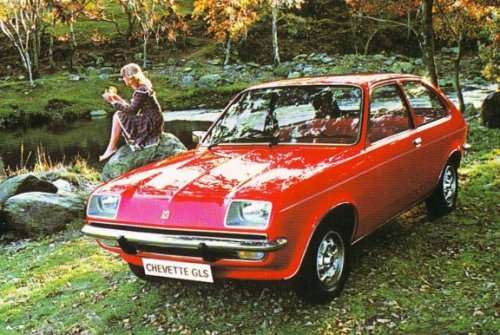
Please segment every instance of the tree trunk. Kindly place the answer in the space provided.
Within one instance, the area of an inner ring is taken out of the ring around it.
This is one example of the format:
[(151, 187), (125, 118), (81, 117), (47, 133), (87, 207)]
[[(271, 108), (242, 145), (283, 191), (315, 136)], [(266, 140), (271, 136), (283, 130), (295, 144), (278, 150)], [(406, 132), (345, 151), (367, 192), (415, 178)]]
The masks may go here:
[(143, 68), (146, 69), (147, 67), (147, 54), (148, 38), (147, 34), (144, 34), (143, 37)]
[(70, 72), (73, 72), (74, 64), (74, 57), (75, 51), (77, 46), (75, 33), (74, 29), (73, 18), (72, 19), (71, 17), (69, 26), (70, 30), (70, 40), (71, 38), (70, 45), (70, 64), (69, 68)]
[(370, 35), (367, 41), (366, 42), (364, 49), (364, 55), (366, 56), (368, 53), (371, 42), (379, 30), (380, 29), (375, 29)]
[(460, 80), (460, 65), (463, 54), (463, 35), (461, 32), (458, 41), (458, 52), (454, 60), (454, 85), (457, 92), (457, 95), (459, 104), (459, 108), (462, 113), (466, 112), (465, 111), (465, 104), (463, 96), (462, 91)]
[(424, 0), (422, 4), (423, 4), (423, 37), (424, 57), (431, 81), (434, 86), (439, 87), (438, 78), (435, 60), (434, 32), (433, 25), (433, 14), (432, 12), (433, 8), (434, 0)]
[(226, 38), (224, 50), (225, 57), (224, 61), (224, 65), (229, 65), (230, 63), (231, 54), (232, 44), (231, 38), (229, 32), (227, 35), (226, 33)]
[(41, 47), (41, 41), (40, 43), (41, 38), (40, 33), (39, 31), (35, 31), (33, 35), (32, 44), (32, 57), (33, 61), (32, 68), (33, 76), (38, 79), (39, 73), (39, 59)]
[(135, 19), (131, 12), (132, 11), (126, 10), (127, 17), (128, 21), (126, 36), (129, 46), (131, 46), (132, 42), (132, 37), (135, 25), (136, 20)]
[(272, 8), (272, 37), (273, 57), (273, 61), (274, 65), (276, 65), (280, 64), (279, 48), (278, 44), (277, 25), (277, 18), (279, 13), (279, 9), (277, 5), (273, 5)]
[(56, 67), (56, 65), (54, 59), (54, 38), (56, 21), (55, 18), (52, 21), (52, 28), (50, 33), (49, 46), (49, 65), (51, 69), (55, 69)]

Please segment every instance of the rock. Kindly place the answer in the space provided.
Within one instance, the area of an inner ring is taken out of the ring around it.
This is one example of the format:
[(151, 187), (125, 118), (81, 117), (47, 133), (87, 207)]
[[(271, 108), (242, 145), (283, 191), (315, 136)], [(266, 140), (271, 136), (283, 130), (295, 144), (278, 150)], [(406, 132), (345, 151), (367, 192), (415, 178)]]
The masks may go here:
[(90, 117), (93, 118), (100, 118), (105, 117), (107, 116), (107, 112), (104, 110), (95, 110), (90, 112)]
[(185, 75), (181, 78), (180, 83), (182, 87), (190, 87), (194, 86), (194, 77), (191, 75)]
[(453, 87), (453, 81), (450, 79), (438, 79), (438, 83), (441, 88), (448, 87)]
[(287, 76), (290, 70), (290, 68), (288, 64), (286, 63), (281, 63), (274, 69), (273, 73), (277, 76), (279, 76), (283, 77)]
[(443, 47), (441, 50), (442, 53), (453, 54), (458, 54), (458, 47), (454, 47), (450, 48)]
[(122, 174), (135, 168), (143, 166), (154, 161), (157, 161), (177, 154), (187, 150), (185, 146), (181, 143), (179, 139), (173, 135), (168, 133), (163, 133), (161, 137), (159, 145), (138, 151), (132, 151), (128, 145), (122, 146), (109, 160), (104, 167), (101, 176), (104, 181), (120, 176)]
[(396, 62), (392, 67), (392, 71), (396, 72), (397, 73), (410, 73), (412, 72), (414, 68), (413, 64), (412, 64), (408, 62)]
[(53, 185), (57, 187), (59, 193), (67, 192), (68, 193), (76, 191), (74, 189), (74, 188), (71, 183), (64, 179), (57, 179), (57, 180), (53, 182)]
[(293, 58), (294, 61), (301, 60), (303, 60), (307, 58), (307, 54), (300, 54), (298, 55), (297, 55), (294, 57)]
[(99, 75), (99, 78), (102, 80), (107, 80), (109, 79), (109, 75), (105, 73), (103, 73)]
[(208, 74), (201, 77), (200, 78), (198, 82), (199, 86), (204, 87), (213, 87), (217, 85), (222, 79), (221, 75), (217, 74)]
[(94, 67), (90, 66), (88, 67), (87, 67), (85, 71), (87, 75), (92, 76), (97, 76), (98, 74), (98, 70)]
[(114, 73), (114, 68), (112, 67), (103, 67), (99, 69), (99, 73), (100, 75), (105, 74), (109, 75), (113, 73)]
[(178, 63), (177, 59), (175, 58), (168, 58), (167, 61), (167, 65), (172, 66), (177, 65)]
[(7, 179), (0, 184), (0, 207), (10, 198), (14, 196), (22, 193), (31, 192), (39, 192), (56, 193), (58, 188), (51, 183), (40, 179), (32, 174), (25, 174), (23, 175), (15, 176)]
[(67, 195), (63, 196), (58, 194), (41, 192), (29, 192), (16, 195), (8, 199), (4, 207), (4, 217), (7, 230), (13, 231), (23, 236), (38, 236), (52, 233), (63, 229), (65, 225), (78, 218), (84, 218), (85, 199), (75, 195)]
[(222, 64), (222, 60), (218, 58), (214, 58), (216, 59), (207, 60), (207, 63), (211, 65), (218, 65)]
[(261, 65), (254, 62), (249, 62), (245, 64), (248, 66), (254, 68), (259, 68), (260, 66)]
[(301, 77), (301, 73), (299, 72), (297, 72), (293, 71), (295, 72), (290, 72), (287, 77), (290, 79), (297, 78)]
[(489, 128), (500, 128), (500, 91), (496, 91), (488, 95), (484, 100), (482, 106), (481, 115), (482, 121), (485, 126)]
[(377, 61), (381, 61), (385, 60), (386, 57), (384, 55), (380, 54), (376, 54), (372, 56), (373, 60)]
[(308, 65), (303, 68), (302, 73), (305, 75), (314, 75), (318, 73), (318, 71), (312, 66)]
[(418, 66), (420, 66), (424, 65), (424, 62), (422, 58), (417, 58), (414, 60), (414, 64)]
[(187, 73), (192, 71), (193, 69), (191, 67), (187, 67), (183, 69), (183, 72)]
[(79, 75), (75, 74), (71, 74), (68, 76), (68, 80), (73, 81), (77, 81), (81, 80), (81, 77)]

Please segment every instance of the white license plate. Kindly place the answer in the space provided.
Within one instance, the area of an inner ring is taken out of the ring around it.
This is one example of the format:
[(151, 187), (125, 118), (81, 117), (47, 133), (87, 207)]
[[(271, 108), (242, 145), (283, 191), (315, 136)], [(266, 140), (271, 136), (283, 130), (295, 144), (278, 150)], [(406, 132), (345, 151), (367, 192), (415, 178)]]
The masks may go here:
[(143, 259), (144, 270), (146, 275), (156, 276), (179, 279), (213, 283), (213, 278), (211, 268), (209, 265), (184, 262), (150, 259)]

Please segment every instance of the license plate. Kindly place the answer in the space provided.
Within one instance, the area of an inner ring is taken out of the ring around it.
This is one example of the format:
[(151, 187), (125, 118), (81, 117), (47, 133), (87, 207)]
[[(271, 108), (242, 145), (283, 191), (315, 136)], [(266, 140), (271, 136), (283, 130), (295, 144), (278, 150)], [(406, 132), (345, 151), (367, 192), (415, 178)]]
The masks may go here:
[(195, 281), (206, 282), (213, 283), (213, 278), (211, 268), (209, 265), (184, 262), (150, 259), (143, 259), (143, 263), (145, 274), (147, 275), (171, 278)]

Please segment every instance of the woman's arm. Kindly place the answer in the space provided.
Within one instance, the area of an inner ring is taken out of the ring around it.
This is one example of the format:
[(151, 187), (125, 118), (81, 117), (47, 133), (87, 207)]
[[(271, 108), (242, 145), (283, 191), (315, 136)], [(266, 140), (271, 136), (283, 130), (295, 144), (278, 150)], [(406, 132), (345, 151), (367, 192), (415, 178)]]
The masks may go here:
[(113, 107), (118, 110), (122, 111), (126, 113), (135, 114), (141, 109), (147, 96), (147, 92), (135, 91), (132, 97), (131, 102), (130, 104), (123, 100), (116, 100), (112, 102)]

